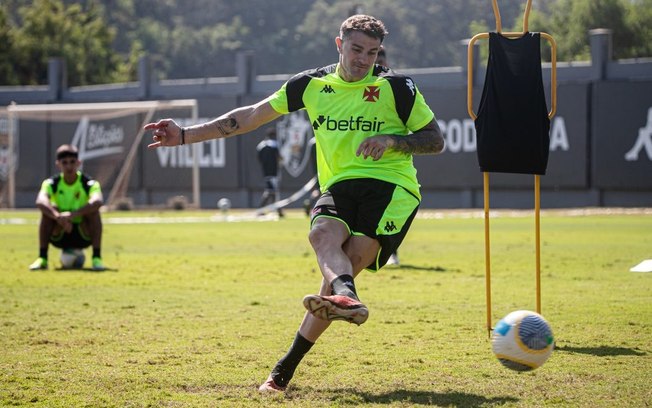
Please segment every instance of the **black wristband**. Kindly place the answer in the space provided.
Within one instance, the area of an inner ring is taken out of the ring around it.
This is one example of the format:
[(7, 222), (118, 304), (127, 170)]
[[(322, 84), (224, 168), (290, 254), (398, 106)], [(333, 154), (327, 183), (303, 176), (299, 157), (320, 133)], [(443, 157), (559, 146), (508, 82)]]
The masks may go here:
[(181, 136), (180, 145), (184, 145), (185, 143), (185, 129), (183, 126), (181, 129)]

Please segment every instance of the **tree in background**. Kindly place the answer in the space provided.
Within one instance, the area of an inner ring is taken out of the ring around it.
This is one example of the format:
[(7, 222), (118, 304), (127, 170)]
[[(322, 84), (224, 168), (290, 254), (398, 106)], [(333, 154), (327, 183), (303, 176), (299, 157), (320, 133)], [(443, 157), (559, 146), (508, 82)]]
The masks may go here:
[(628, 20), (632, 29), (636, 34), (633, 42), (630, 47), (630, 51), (627, 56), (630, 57), (648, 57), (652, 56), (652, 0), (632, 0), (628, 15)]
[[(385, 22), (390, 32), (385, 44), (396, 69), (461, 65), (464, 61), (464, 49), (459, 42), (479, 32), (493, 31), (495, 24), (491, 0), (360, 0), (356, 3), (349, 0), (195, 0), (191, 2), (175, 0), (2, 0), (0, 6), (0, 85), (46, 84), (48, 59), (61, 56), (67, 62), (69, 86), (131, 81), (136, 79), (138, 57), (148, 54), (159, 79), (215, 77), (235, 75), (235, 56), (238, 51), (250, 50), (255, 53), (256, 73), (261, 74), (282, 74), (329, 64), (337, 60), (333, 37), (339, 23), (359, 7), (363, 12), (375, 15)], [(595, 28), (613, 29), (614, 58), (652, 57), (652, 0), (534, 0), (530, 21), (530, 31), (546, 31), (557, 39), (559, 61), (588, 60), (590, 56), (588, 30)], [(500, 0), (499, 5), (505, 31), (521, 30), (524, 0)], [(544, 58), (550, 51), (544, 47)]]
[(67, 63), (68, 84), (72, 86), (114, 82), (118, 80), (128, 80), (117, 75), (120, 70), (120, 57), (111, 47), (115, 29), (108, 26), (103, 22), (103, 9), (99, 3), (91, 2), (85, 11), (78, 3), (66, 6), (59, 0), (37, 0), (30, 6), (20, 6), (17, 14), (21, 20), (21, 24), (10, 30), (11, 60), (16, 68), (15, 73), (21, 85), (33, 85), (47, 83), (48, 60), (53, 57), (63, 57)]
[(14, 71), (12, 63), (12, 43), (11, 28), (8, 21), (8, 17), (4, 9), (0, 7), (0, 79), (1, 83), (5, 83), (8, 85), (19, 85), (20, 82)]
[[(561, 61), (590, 60), (589, 30), (599, 28), (607, 28), (612, 30), (613, 55), (615, 59), (650, 56), (652, 37), (652, 13), (650, 9), (652, 1), (648, 0), (640, 1), (618, 0), (558, 0), (552, 4), (547, 4), (548, 13), (541, 10), (534, 10), (530, 17), (530, 30), (546, 32), (555, 37), (557, 44), (557, 58)], [(544, 58), (549, 59), (549, 50), (544, 50)], [(520, 32), (521, 26), (515, 25)]]

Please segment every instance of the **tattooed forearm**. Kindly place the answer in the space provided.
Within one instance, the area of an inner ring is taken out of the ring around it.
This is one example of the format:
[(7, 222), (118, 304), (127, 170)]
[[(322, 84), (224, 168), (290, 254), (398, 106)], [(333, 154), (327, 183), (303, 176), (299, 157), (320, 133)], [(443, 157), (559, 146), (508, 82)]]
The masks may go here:
[(232, 116), (228, 116), (228, 117), (216, 120), (214, 123), (220, 136), (218, 137), (227, 137), (231, 135), (239, 128), (237, 120)]
[(437, 123), (434, 119), (433, 121), (415, 133), (405, 136), (392, 136), (394, 143), (393, 150), (414, 155), (433, 154), (437, 154), (441, 152), (445, 145), (444, 139)]

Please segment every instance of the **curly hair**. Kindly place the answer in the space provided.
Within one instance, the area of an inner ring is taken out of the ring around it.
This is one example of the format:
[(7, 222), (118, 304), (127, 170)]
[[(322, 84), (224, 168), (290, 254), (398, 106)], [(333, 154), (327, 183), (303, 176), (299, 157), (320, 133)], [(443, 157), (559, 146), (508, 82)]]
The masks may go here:
[(340, 28), (340, 38), (344, 39), (348, 37), (350, 33), (356, 31), (361, 32), (371, 37), (379, 39), (382, 42), (388, 33), (382, 21), (371, 16), (362, 14), (357, 14), (346, 19), (342, 24)]

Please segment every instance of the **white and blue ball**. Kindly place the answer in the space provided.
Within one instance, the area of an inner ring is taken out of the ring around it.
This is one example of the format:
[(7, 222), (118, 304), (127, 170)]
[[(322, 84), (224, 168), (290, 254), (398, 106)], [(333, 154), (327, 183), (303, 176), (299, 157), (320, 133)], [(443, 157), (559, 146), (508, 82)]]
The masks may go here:
[(217, 204), (218, 208), (224, 212), (228, 211), (231, 207), (231, 200), (227, 198), (222, 198), (218, 200)]
[(492, 339), (492, 349), (497, 358), (505, 367), (517, 371), (528, 371), (536, 369), (545, 363), (550, 356), (554, 348), (554, 337), (550, 326), (546, 320), (539, 314), (531, 311), (519, 310), (510, 313), (498, 322), (493, 332)]
[(61, 264), (64, 269), (77, 268), (83, 267), (85, 260), (85, 255), (83, 249), (73, 248), (67, 248), (62, 250), (60, 258)]

